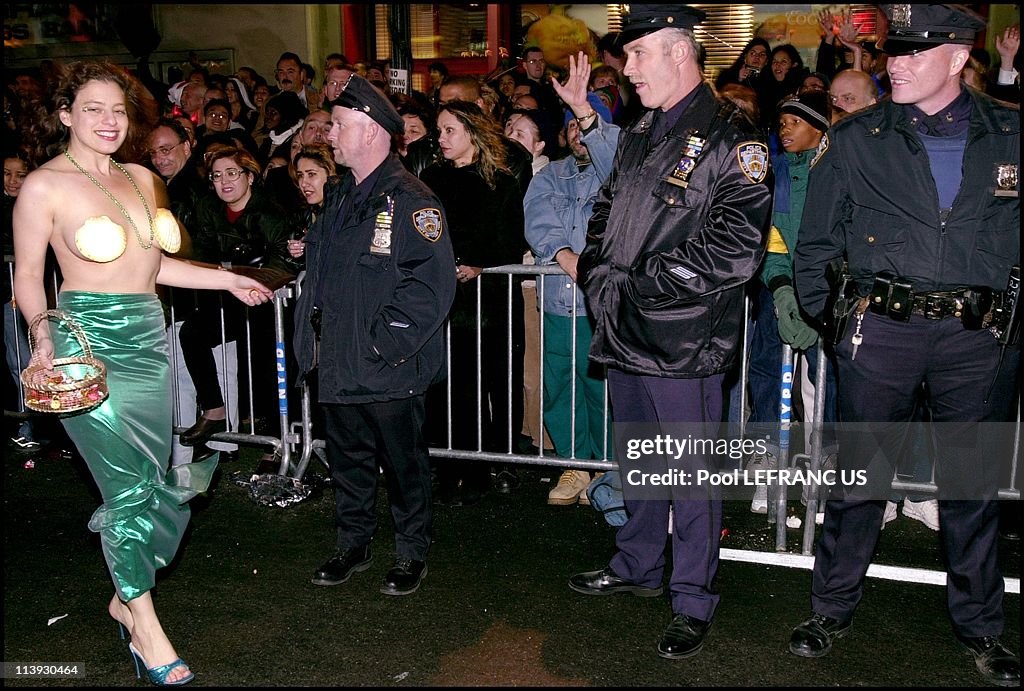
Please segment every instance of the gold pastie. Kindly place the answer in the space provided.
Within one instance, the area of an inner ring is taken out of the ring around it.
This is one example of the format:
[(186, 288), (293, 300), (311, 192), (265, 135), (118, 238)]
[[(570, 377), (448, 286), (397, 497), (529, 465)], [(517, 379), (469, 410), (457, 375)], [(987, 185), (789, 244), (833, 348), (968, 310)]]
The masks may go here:
[(115, 260), (125, 252), (127, 243), (127, 235), (122, 226), (111, 221), (107, 215), (87, 218), (82, 226), (75, 232), (75, 244), (80, 253), (86, 258), (96, 262), (105, 263)]
[(162, 250), (172, 254), (178, 252), (181, 246), (181, 234), (177, 221), (172, 213), (167, 209), (161, 208), (157, 210), (154, 220), (155, 238)]

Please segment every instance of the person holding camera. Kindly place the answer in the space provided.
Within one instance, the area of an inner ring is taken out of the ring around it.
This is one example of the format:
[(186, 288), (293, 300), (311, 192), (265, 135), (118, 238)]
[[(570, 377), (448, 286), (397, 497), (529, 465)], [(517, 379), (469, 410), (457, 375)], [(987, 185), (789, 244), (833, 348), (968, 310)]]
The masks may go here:
[(715, 81), (715, 88), (720, 91), (729, 84), (737, 84), (754, 88), (758, 76), (767, 64), (771, 49), (767, 39), (756, 37), (750, 40), (732, 65), (722, 70)]

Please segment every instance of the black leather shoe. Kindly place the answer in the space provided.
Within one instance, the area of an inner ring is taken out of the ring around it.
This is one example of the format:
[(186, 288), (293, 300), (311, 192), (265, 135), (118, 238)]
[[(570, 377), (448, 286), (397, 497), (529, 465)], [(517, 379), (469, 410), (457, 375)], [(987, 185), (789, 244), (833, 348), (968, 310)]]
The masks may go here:
[(639, 597), (654, 597), (659, 596), (664, 592), (662, 587), (651, 588), (640, 586), (625, 580), (616, 575), (610, 566), (601, 570), (577, 574), (571, 577), (569, 581), (570, 588), (580, 593), (592, 595), (608, 595), (618, 593), (630, 593)]
[(697, 619), (684, 614), (677, 614), (664, 632), (657, 648), (658, 654), (662, 657), (670, 659), (683, 659), (695, 655), (701, 650), (706, 636), (711, 626), (711, 622)]
[(497, 472), (494, 481), (494, 488), (498, 493), (505, 494), (509, 494), (514, 490), (520, 486), (521, 482), (517, 472), (514, 468), (503, 468)]
[(815, 613), (808, 619), (795, 627), (791, 635), (789, 648), (791, 653), (801, 657), (816, 658), (825, 656), (830, 650), (834, 640), (842, 638), (848, 634), (852, 627), (852, 617), (843, 622), (839, 620)]
[(214, 434), (227, 431), (227, 426), (226, 419), (218, 420), (211, 420), (201, 416), (195, 424), (181, 434), (178, 441), (184, 446), (196, 446), (204, 444)]
[(407, 595), (416, 591), (427, 574), (427, 566), (425, 561), (420, 561), (405, 557), (397, 557), (393, 566), (382, 581), (380, 592), (389, 595)]
[(353, 573), (367, 570), (371, 566), (372, 558), (369, 544), (356, 548), (341, 549), (317, 570), (311, 582), (316, 585), (327, 586), (339, 585), (347, 581)]
[(219, 459), (220, 463), (227, 463), (237, 461), (239, 457), (237, 450), (233, 451), (216, 450), (211, 448), (206, 444), (193, 447), (192, 463), (210, 458), (215, 453), (219, 453)]
[(960, 638), (961, 643), (968, 649), (975, 658), (977, 669), (988, 682), (1001, 686), (1012, 686), (1016, 687), (1020, 685), (1019, 658), (1001, 643), (997, 637), (990, 636), (975, 638)]

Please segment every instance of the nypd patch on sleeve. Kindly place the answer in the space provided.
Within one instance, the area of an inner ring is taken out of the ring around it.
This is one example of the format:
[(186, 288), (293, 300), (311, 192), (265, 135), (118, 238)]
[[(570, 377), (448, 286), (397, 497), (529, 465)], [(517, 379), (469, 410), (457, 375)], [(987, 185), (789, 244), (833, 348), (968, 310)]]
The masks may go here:
[(758, 184), (764, 181), (767, 175), (769, 164), (769, 154), (767, 145), (761, 142), (752, 141), (742, 143), (737, 146), (737, 157), (740, 170), (751, 182)]
[(442, 235), (443, 229), (443, 225), (441, 213), (438, 208), (427, 208), (416, 211), (412, 215), (413, 223), (415, 228), (423, 237), (432, 242), (436, 242)]

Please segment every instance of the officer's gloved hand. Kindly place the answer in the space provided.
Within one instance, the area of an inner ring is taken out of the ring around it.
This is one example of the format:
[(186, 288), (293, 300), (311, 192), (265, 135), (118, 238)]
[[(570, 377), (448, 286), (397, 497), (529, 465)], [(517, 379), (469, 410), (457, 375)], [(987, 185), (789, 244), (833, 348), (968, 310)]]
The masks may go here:
[(805, 323), (800, 315), (796, 297), (793, 287), (788, 285), (784, 285), (777, 288), (773, 293), (778, 322), (779, 333), (781, 340), (798, 350), (806, 350), (815, 344), (818, 337), (817, 331)]

